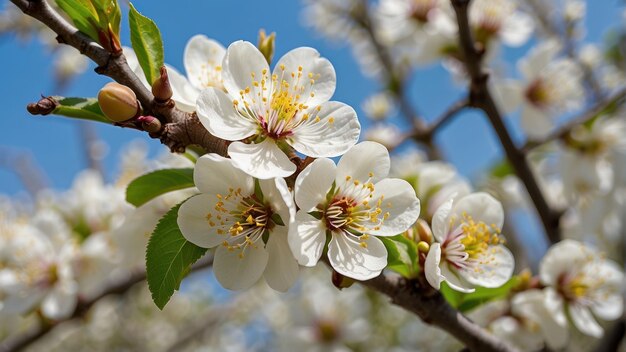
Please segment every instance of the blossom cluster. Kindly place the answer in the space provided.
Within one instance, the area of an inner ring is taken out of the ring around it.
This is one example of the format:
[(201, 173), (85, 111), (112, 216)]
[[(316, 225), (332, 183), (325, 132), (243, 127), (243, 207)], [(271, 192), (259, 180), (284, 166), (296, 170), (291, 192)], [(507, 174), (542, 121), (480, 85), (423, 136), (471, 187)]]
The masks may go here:
[(12, 200), (3, 200), (1, 204), (0, 227), (0, 302), (1, 329), (9, 333), (20, 328), (16, 321), (37, 314), (51, 320), (66, 319), (75, 312), (79, 299), (88, 299), (99, 294), (110, 285), (139, 270), (144, 270), (143, 254), (150, 234), (157, 221), (172, 205), (186, 197), (184, 191), (172, 194), (135, 209), (125, 201), (125, 186), (135, 177), (152, 168), (186, 164), (185, 160), (168, 156), (160, 161), (148, 163), (145, 159), (145, 152), (140, 145), (128, 146), (133, 152), (125, 155), (121, 165), (122, 172), (116, 183), (107, 184), (96, 170), (87, 170), (77, 176), (71, 189), (62, 193), (47, 190), (38, 194), (31, 204), (26, 206)]

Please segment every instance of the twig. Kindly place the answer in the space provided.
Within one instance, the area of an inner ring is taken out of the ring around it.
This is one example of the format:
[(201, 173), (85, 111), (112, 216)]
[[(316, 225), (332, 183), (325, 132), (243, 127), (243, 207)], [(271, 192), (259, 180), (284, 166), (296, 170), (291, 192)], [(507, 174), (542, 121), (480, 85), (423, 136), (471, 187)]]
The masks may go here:
[(372, 24), (371, 17), (369, 10), (369, 5), (367, 1), (363, 0), (362, 4), (364, 12), (352, 15), (355, 21), (366, 33), (376, 53), (384, 71), (389, 85), (393, 87), (392, 91), (397, 98), (400, 110), (411, 126), (413, 130), (410, 134), (416, 136), (416, 140), (425, 146), (430, 159), (441, 159), (442, 155), (440, 150), (433, 142), (431, 133), (427, 133), (428, 131), (427, 125), (416, 110), (406, 98), (405, 81), (399, 77), (391, 56), (387, 49), (378, 39)]
[(15, 172), (31, 196), (35, 197), (38, 192), (46, 188), (49, 183), (47, 176), (34, 159), (30, 152), (26, 152), (12, 151), (11, 149), (0, 147), (0, 167), (4, 167)]
[[(80, 301), (72, 314), (67, 318), (51, 322), (41, 321), (39, 326), (13, 338), (6, 340), (0, 344), (0, 352), (16, 352), (21, 350), (38, 340), (52, 331), (56, 326), (69, 321), (83, 317), (90, 309), (95, 304), (103, 298), (110, 295), (121, 295), (128, 291), (130, 288), (146, 279), (146, 272), (139, 272), (131, 275), (123, 280), (115, 283), (105, 289), (98, 294), (88, 299)], [(213, 262), (212, 257), (209, 257), (200, 261), (193, 265), (191, 270), (195, 271), (211, 267)]]
[(583, 124), (593, 119), (607, 109), (622, 103), (622, 100), (626, 100), (626, 87), (624, 87), (610, 98), (597, 104), (587, 111), (579, 116), (572, 119), (565, 124), (554, 131), (544, 138), (540, 140), (529, 141), (521, 148), (522, 152), (526, 153), (539, 146), (550, 142), (565, 138), (576, 126)]
[(428, 138), (432, 138), (435, 133), (437, 132), (454, 117), (460, 112), (466, 108), (469, 107), (469, 103), (468, 99), (464, 98), (449, 106), (447, 110), (441, 115), (422, 132), (422, 134), (415, 135), (415, 138), (421, 139)]
[(152, 94), (132, 71), (126, 61), (124, 55), (113, 55), (98, 44), (71, 25), (52, 8), (46, 0), (11, 0), (11, 2), (21, 9), (24, 13), (38, 20), (54, 31), (57, 35), (57, 42), (72, 46), (91, 59), (98, 65), (96, 72), (110, 77), (119, 83), (127, 86), (133, 90), (144, 108), (144, 112), (160, 119), (164, 127), (159, 133), (150, 133), (150, 137), (160, 139), (162, 143), (168, 146), (172, 152), (184, 152), (186, 146), (195, 144), (201, 146), (208, 151), (226, 155), (226, 143), (222, 140), (211, 135), (200, 123), (195, 114), (183, 112), (169, 102), (165, 103), (155, 101)]
[[(458, 311), (451, 307), (440, 293), (431, 287), (423, 280), (418, 279), (410, 280), (395, 274), (382, 272), (378, 277), (365, 281), (356, 281), (357, 283), (383, 294), (389, 297), (392, 303), (416, 315), (427, 324), (433, 325), (449, 333), (457, 339), (472, 351), (516, 351), (518, 350), (489, 333), (481, 327), (470, 320)], [(321, 259), (333, 270), (327, 256), (323, 255)]]
[(560, 214), (552, 209), (548, 204), (526, 159), (525, 154), (516, 147), (490, 92), (487, 84), (488, 76), (483, 70), (481, 66), (482, 57), (474, 45), (468, 18), (468, 8), (471, 0), (451, 0), (455, 11), (459, 28), (459, 35), (460, 45), (464, 55), (464, 64), (471, 79), (469, 100), (471, 105), (483, 110), (498, 136), (506, 154), (517, 175), (524, 184), (542, 222), (548, 238), (554, 244), (560, 240), (559, 225)]
[(440, 293), (430, 288), (420, 288), (417, 281), (407, 280), (395, 274), (383, 274), (375, 278), (361, 283), (363, 285), (389, 296), (393, 303), (417, 315), (425, 322), (433, 325), (449, 333), (456, 338), (472, 351), (516, 351), (516, 349), (492, 335), (449, 305)]

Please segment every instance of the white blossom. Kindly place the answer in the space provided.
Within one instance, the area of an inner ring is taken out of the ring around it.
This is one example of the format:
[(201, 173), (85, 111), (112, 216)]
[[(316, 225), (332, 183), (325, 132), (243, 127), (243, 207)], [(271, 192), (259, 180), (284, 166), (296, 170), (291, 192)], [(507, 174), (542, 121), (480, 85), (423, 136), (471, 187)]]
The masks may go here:
[(202, 91), (197, 103), (197, 111), (200, 121), (213, 135), (233, 142), (228, 146), (228, 153), (236, 167), (257, 178), (264, 179), (290, 176), (297, 168), (281, 148), (292, 147), (300, 153), (314, 157), (332, 157), (341, 155), (356, 143), (361, 129), (354, 109), (340, 102), (328, 101), (334, 93), (336, 80), (334, 68), (327, 59), (321, 58), (315, 49), (304, 47), (295, 49), (282, 56), (271, 74), (266, 59), (255, 46), (248, 42), (239, 41), (230, 45), (224, 58), (222, 76), (226, 94), (222, 89), (209, 88)]
[(302, 172), (296, 180), (295, 199), (300, 209), (296, 215), (295, 223), (290, 226), (289, 237), (289, 244), (299, 263), (306, 266), (314, 266), (321, 257), (328, 233), (331, 237), (328, 247), (328, 259), (335, 270), (341, 274), (359, 280), (365, 280), (378, 276), (387, 264), (387, 252), (382, 242), (375, 236), (392, 236), (407, 230), (417, 219), (420, 209), (420, 203), (409, 183), (399, 179), (385, 179), (389, 171), (390, 161), (388, 153), (384, 146), (374, 142), (362, 142), (345, 153), (336, 166), (330, 159), (317, 159)]

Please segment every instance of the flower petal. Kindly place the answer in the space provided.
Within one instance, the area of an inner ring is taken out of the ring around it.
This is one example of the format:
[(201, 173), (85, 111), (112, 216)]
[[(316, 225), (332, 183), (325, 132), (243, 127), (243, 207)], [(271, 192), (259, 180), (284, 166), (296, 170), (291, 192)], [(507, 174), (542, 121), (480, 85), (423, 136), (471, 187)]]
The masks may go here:
[(244, 139), (253, 135), (256, 133), (256, 124), (255, 122), (240, 115), (234, 108), (232, 100), (222, 90), (214, 88), (207, 88), (199, 94), (196, 104), (196, 111), (199, 119), (203, 126), (212, 134), (217, 137), (231, 141), (236, 141)]
[(442, 275), (445, 277), (445, 280), (450, 288), (457, 291), (467, 293), (471, 293), (475, 291), (475, 288), (470, 288), (468, 283), (454, 271), (452, 270), (447, 262), (445, 262), (440, 266)]
[[(387, 264), (387, 252), (385, 247), (381, 240), (371, 235), (367, 240), (361, 241), (350, 235), (333, 233), (328, 249), (328, 257), (334, 270), (343, 275), (361, 281), (370, 279), (379, 275)], [(365, 247), (360, 244), (363, 242), (367, 243)]]
[(218, 200), (214, 194), (201, 194), (193, 197), (184, 202), (179, 208), (177, 222), (180, 229), (186, 240), (204, 248), (212, 248), (222, 243), (225, 239), (225, 235), (221, 235), (217, 234), (217, 227), (211, 226), (209, 221), (218, 221), (210, 219), (215, 219), (219, 214), (215, 209), (215, 205)]
[(356, 113), (352, 107), (343, 103), (332, 101), (321, 104), (321, 110), (315, 116), (320, 119), (317, 123), (312, 117), (310, 122), (299, 126), (293, 132), (294, 134), (289, 143), (299, 152), (305, 155), (313, 157), (335, 157), (343, 154), (356, 144), (358, 140), (360, 132), (360, 125)]
[(414, 224), (419, 216), (420, 212), (420, 200), (416, 197), (414, 188), (405, 180), (388, 178), (380, 181), (374, 185), (371, 203), (375, 204), (382, 198), (380, 207), (383, 215), (387, 216), (380, 225), (380, 230), (375, 230), (370, 233), (376, 236), (393, 236), (404, 232)]
[[(288, 52), (278, 61), (272, 73), (277, 75), (278, 79), (287, 81), (290, 87), (303, 86), (307, 95), (303, 103), (311, 107), (314, 107), (329, 100), (332, 96), (335, 90), (336, 82), (336, 76), (335, 71), (331, 63), (326, 58), (321, 58), (318, 51), (309, 47), (299, 47)], [(311, 86), (311, 80), (315, 83)], [(313, 96), (309, 95), (313, 92)], [(311, 87), (309, 92), (309, 85)]]
[(488, 288), (494, 288), (499, 287), (506, 283), (512, 276), (514, 268), (514, 258), (511, 252), (504, 246), (499, 245), (488, 248), (485, 258), (477, 258), (481, 263), (477, 271), (473, 269), (459, 271), (463, 278), (472, 284)]
[(502, 41), (510, 46), (518, 47), (524, 44), (529, 38), (533, 30), (534, 25), (533, 20), (529, 15), (520, 11), (516, 11), (506, 18), (500, 31), (500, 34)]
[(287, 156), (276, 144), (273, 140), (266, 138), (263, 142), (256, 144), (246, 144), (239, 142), (231, 143), (228, 149), (228, 154), (232, 159), (235, 166), (253, 177), (260, 179), (268, 179), (278, 177), (285, 177), (289, 176), (295, 172), (296, 167)]
[(228, 48), (225, 56), (223, 60), (223, 66), (222, 77), (224, 86), (231, 96), (237, 97), (240, 91), (252, 86), (253, 79), (252, 74), (260, 81), (265, 69), (266, 75), (269, 71), (269, 66), (264, 56), (252, 43), (244, 41), (235, 41)]
[(557, 286), (561, 275), (581, 266), (588, 259), (591, 254), (582, 243), (570, 239), (566, 239), (552, 246), (544, 256), (540, 264), (539, 269), (540, 278), (543, 284), (551, 286)]
[(524, 76), (528, 82), (533, 81), (547, 65), (551, 62), (561, 49), (561, 46), (558, 41), (554, 39), (550, 39), (534, 47), (529, 54), (518, 62), (518, 69)]
[(314, 209), (317, 205), (325, 201), (326, 195), (331, 188), (335, 179), (336, 167), (332, 160), (324, 158), (317, 159), (304, 169), (297, 177), (295, 185), (295, 200), (300, 209), (307, 211)]
[(275, 290), (285, 292), (294, 284), (298, 277), (299, 271), (299, 267), (289, 247), (288, 240), (287, 226), (277, 226), (270, 234), (266, 247), (269, 257), (264, 274), (265, 279), (269, 286)]
[(223, 246), (219, 246), (216, 252), (214, 262), (214, 272), (217, 279), (224, 288), (231, 290), (243, 290), (249, 288), (259, 280), (265, 270), (268, 260), (268, 253), (260, 240), (259, 242), (248, 246), (241, 257), (241, 250), (230, 250)]
[(212, 86), (221, 87), (221, 66), (226, 50), (220, 43), (203, 35), (194, 35), (187, 43), (184, 52), (184, 64), (187, 75), (191, 84), (198, 89), (203, 89)]
[(453, 207), (451, 214), (453, 216), (457, 219), (463, 219), (464, 215), (469, 216), (476, 222), (481, 221), (489, 226), (494, 225), (501, 230), (504, 222), (504, 211), (501, 203), (492, 196), (484, 192), (476, 192), (459, 199)]
[(536, 107), (529, 103), (525, 103), (522, 108), (521, 118), (520, 120), (522, 128), (527, 135), (529, 139), (537, 140), (546, 137), (554, 127), (554, 123), (548, 113), (543, 110)]
[(175, 69), (167, 64), (168, 77), (173, 93), (172, 99), (176, 101), (176, 106), (182, 110), (188, 112), (192, 112), (196, 110), (196, 102), (199, 95), (200, 91), (189, 82), (186, 77), (181, 74)]
[(265, 201), (269, 203), (273, 212), (279, 215), (286, 226), (293, 221), (296, 211), (292, 193), (290, 192), (284, 178), (274, 178), (276, 179), (264, 180), (259, 180), (259, 184), (264, 197)]
[(47, 318), (56, 320), (68, 317), (72, 314), (78, 302), (77, 294), (78, 286), (73, 282), (61, 282), (56, 284), (44, 299), (41, 304), (42, 314)]
[(598, 338), (602, 337), (603, 333), (603, 329), (597, 322), (593, 316), (588, 308), (582, 305), (578, 304), (569, 304), (568, 308), (572, 322), (578, 329), (580, 331), (584, 334)]
[(300, 265), (311, 267), (316, 265), (323, 252), (326, 239), (326, 228), (323, 222), (314, 218), (301, 209), (296, 215), (295, 221), (289, 225), (288, 242), (293, 255)]
[(568, 331), (566, 327), (558, 324), (552, 315), (546, 308), (544, 304), (545, 300), (544, 291), (536, 289), (533, 289), (517, 293), (513, 296), (512, 301), (511, 308), (514, 315), (525, 318), (539, 325), (543, 336), (546, 342), (551, 349), (556, 350), (563, 348), (567, 344)]
[(441, 282), (445, 281), (445, 277), (441, 274), (441, 270), (439, 266), (441, 258), (441, 247), (440, 243), (433, 243), (431, 246), (426, 258), (424, 266), (424, 272), (427, 280), (430, 285), (435, 289), (440, 290)]
[(452, 207), (455, 198), (451, 198), (448, 200), (438, 208), (433, 216), (432, 221), (432, 229), (433, 235), (436, 241), (443, 243), (445, 240), (449, 232), (449, 218)]
[(337, 168), (336, 180), (338, 184), (344, 183), (347, 176), (350, 176), (353, 180), (357, 180), (364, 182), (370, 178), (369, 174), (373, 174), (371, 182), (376, 182), (386, 177), (390, 168), (390, 160), (388, 150), (382, 145), (375, 142), (366, 141), (358, 144), (353, 147), (341, 157), (338, 163)]
[(194, 182), (197, 188), (203, 193), (221, 194), (228, 193), (230, 188), (236, 189), (241, 188), (242, 194), (247, 195), (252, 194), (254, 190), (254, 182), (253, 178), (234, 166), (232, 160), (213, 153), (202, 155), (197, 161), (194, 170)]

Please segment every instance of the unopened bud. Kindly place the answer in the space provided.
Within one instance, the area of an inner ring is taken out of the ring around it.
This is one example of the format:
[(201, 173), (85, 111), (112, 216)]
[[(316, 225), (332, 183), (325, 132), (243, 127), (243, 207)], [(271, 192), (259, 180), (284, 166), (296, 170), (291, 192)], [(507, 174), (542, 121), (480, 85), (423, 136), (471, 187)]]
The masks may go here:
[(31, 103), (27, 105), (27, 111), (34, 115), (47, 115), (53, 112), (59, 104), (53, 97), (43, 97), (39, 101), (35, 103)]
[(348, 288), (354, 284), (355, 280), (351, 278), (345, 276), (333, 270), (332, 275), (332, 281), (333, 285), (339, 289)]
[(426, 221), (422, 219), (418, 219), (415, 225), (416, 230), (420, 241), (423, 241), (427, 243), (432, 243), (433, 239), (433, 237), (432, 232), (430, 227)]
[(152, 85), (152, 93), (157, 101), (161, 102), (165, 102), (171, 99), (173, 95), (173, 92), (170, 84), (166, 67), (162, 66), (160, 69), (160, 77), (157, 78)]
[(427, 242), (421, 241), (417, 244), (418, 251), (422, 253), (427, 253), (429, 252), (430, 246)]
[(271, 64), (275, 49), (275, 33), (273, 32), (268, 36), (263, 28), (259, 32), (259, 37), (257, 46), (259, 50), (263, 55), (268, 63)]
[(134, 117), (138, 114), (140, 107), (135, 94), (130, 88), (115, 82), (110, 82), (103, 87), (98, 94), (98, 102), (102, 111), (108, 119), (114, 122), (122, 122), (130, 119)]
[(162, 127), (162, 125), (160, 121), (156, 118), (152, 116), (141, 116), (136, 119), (137, 122), (141, 123), (142, 128), (146, 131), (151, 133), (155, 133), (160, 131)]

